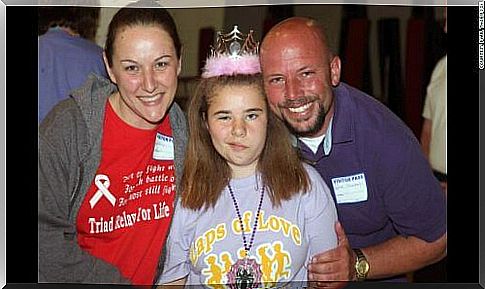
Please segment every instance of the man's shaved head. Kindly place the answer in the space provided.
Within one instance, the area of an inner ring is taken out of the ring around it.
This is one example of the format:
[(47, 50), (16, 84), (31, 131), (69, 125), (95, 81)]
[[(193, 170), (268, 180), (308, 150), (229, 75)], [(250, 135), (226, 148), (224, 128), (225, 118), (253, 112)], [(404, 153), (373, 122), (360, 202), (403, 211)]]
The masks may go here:
[(293, 17), (282, 21), (271, 28), (263, 40), (261, 46), (261, 54), (265, 53), (264, 50), (268, 50), (275, 40), (283, 38), (289, 41), (295, 40), (296, 41), (303, 37), (307, 38), (309, 36), (316, 41), (320, 41), (323, 48), (330, 58), (335, 54), (329, 49), (327, 36), (324, 27), (314, 19), (306, 17)]

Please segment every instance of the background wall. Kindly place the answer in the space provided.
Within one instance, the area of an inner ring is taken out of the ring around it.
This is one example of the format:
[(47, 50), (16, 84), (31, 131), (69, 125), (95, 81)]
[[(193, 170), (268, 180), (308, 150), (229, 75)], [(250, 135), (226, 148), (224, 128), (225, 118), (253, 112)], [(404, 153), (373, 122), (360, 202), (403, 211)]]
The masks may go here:
[[(181, 40), (184, 46), (184, 62), (182, 72), (182, 76), (187, 77), (195, 76), (199, 74), (198, 68), (199, 30), (204, 27), (213, 27), (216, 31), (224, 29), (230, 29), (234, 25), (238, 25), (241, 31), (246, 31), (250, 28), (255, 30), (255, 39), (261, 39), (263, 23), (266, 14), (267, 6), (251, 6), (253, 7), (199, 8), (174, 8), (169, 10), (177, 23)], [(341, 5), (299, 5), (295, 7), (296, 15), (309, 16), (316, 18), (327, 24), (329, 28), (328, 30), (332, 45), (337, 48), (338, 36), (340, 31)], [(106, 37), (108, 26), (111, 19), (119, 8), (111, 7), (102, 7), (100, 14), (100, 22), (96, 38), (96, 42), (103, 47)]]
[[(237, 23), (240, 28), (246, 30), (250, 27), (255, 30), (256, 39), (260, 39), (267, 6), (253, 6), (248, 7), (206, 8), (181, 8), (169, 9), (178, 26), (181, 39), (184, 45), (184, 62), (182, 76), (195, 76), (199, 73), (198, 69), (199, 29), (205, 27), (214, 27), (215, 30), (228, 29)], [(379, 71), (378, 62), (372, 59), (378, 59), (377, 34), (377, 20), (394, 17), (399, 18), (401, 43), (401, 59), (405, 61), (406, 25), (411, 13), (412, 6), (398, 6), (368, 5), (367, 11), (370, 24), (369, 55), (371, 60), (371, 69), (373, 88), (380, 87)], [(326, 25), (330, 43), (338, 52), (342, 13), (342, 5), (333, 5), (321, 4), (319, 5), (295, 5), (294, 10), (295, 16), (309, 16), (317, 19)], [(108, 24), (118, 8), (106, 7), (101, 9), (101, 18), (96, 40), (100, 46), (104, 46)], [(437, 20), (443, 19), (442, 7), (435, 7)], [(373, 96), (380, 98), (380, 93), (376, 88)]]
[[(390, 102), (388, 98), (394, 96), (382, 87), (387, 87), (390, 78), (397, 73), (396, 69), (400, 69), (400, 74), (397, 78), (400, 83), (397, 87), (397, 98), (404, 97), (405, 84), (407, 43), (406, 43), (408, 23), (413, 16), (413, 6), (398, 6), (370, 5), (364, 6), (350, 5), (312, 4), (310, 5), (270, 5), (204, 8), (172, 8), (168, 9), (177, 23), (181, 39), (184, 46), (183, 53), (183, 66), (181, 74), (180, 85), (177, 95), (177, 100), (183, 107), (187, 99), (193, 93), (196, 77), (200, 74), (199, 67), (199, 55), (200, 29), (210, 27), (217, 31), (231, 29), (233, 25), (238, 25), (241, 31), (246, 32), (251, 28), (255, 30), (255, 39), (260, 40), (264, 34), (271, 15), (282, 18), (289, 16), (309, 16), (318, 20), (326, 26), (330, 46), (342, 55), (341, 39), (343, 34), (342, 19), (348, 16), (348, 9), (361, 8), (369, 22), (368, 41), (368, 64), (364, 80), (367, 84), (367, 92), (386, 104)], [(400, 66), (394, 66), (385, 71), (385, 79), (381, 79), (383, 69), (381, 56), (378, 27), (380, 21), (386, 19), (396, 19), (398, 23), (399, 39), (399, 46), (394, 48), (399, 49)], [(112, 17), (119, 8), (103, 7), (101, 11), (101, 18), (96, 40), (100, 46), (104, 46), (108, 25)], [(444, 15), (444, 7), (436, 7), (427, 9), (432, 11), (437, 22), (443, 22)], [(423, 83), (427, 83), (431, 71), (426, 71), (423, 78)], [(419, 100), (416, 104), (417, 112), (421, 110), (422, 104)], [(435, 41), (431, 36), (425, 35), (429, 41)], [(422, 88), (420, 93), (424, 95), (424, 84), (420, 84)], [(429, 58), (429, 53), (423, 51), (423, 55)], [(415, 111), (413, 118), (420, 118)], [(427, 60), (435, 62), (435, 59)], [(403, 99), (396, 102), (403, 102)], [(352, 41), (348, 42), (352, 46)], [(399, 115), (399, 111), (394, 111)]]
[[(179, 8), (175, 9), (168, 9), (177, 24), (179, 36), (183, 45), (183, 61), (182, 76), (196, 76), (198, 73), (199, 30), (204, 27), (213, 27), (217, 30), (224, 28), (224, 8)], [(113, 16), (119, 8), (112, 8), (109, 7), (100, 9), (101, 19), (96, 38), (96, 42), (102, 47), (104, 46), (109, 23)]]

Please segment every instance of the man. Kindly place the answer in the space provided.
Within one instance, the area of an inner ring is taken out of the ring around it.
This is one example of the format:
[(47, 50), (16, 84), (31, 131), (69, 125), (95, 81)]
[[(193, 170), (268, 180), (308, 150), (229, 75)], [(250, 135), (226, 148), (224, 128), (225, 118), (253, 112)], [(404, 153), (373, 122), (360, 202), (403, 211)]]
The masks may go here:
[(405, 274), (442, 259), (446, 254), (446, 236), (445, 199), (412, 132), (389, 110), (375, 99), (340, 81), (341, 60), (329, 50), (324, 29), (312, 19), (295, 17), (282, 21), (270, 30), (262, 42), (260, 53), (265, 88), (272, 110), (283, 120), (297, 138), (296, 143), (303, 158), (318, 170), (331, 189), (337, 208), (340, 222), (335, 227), (340, 242), (337, 248), (314, 256), (309, 268), (309, 279), (321, 281), (344, 280), (387, 279), (405, 282)]

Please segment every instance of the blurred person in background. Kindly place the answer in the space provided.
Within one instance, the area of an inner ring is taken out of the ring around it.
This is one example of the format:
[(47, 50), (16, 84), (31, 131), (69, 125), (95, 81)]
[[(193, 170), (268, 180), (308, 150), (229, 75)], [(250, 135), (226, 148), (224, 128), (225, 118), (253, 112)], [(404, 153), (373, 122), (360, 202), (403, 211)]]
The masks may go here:
[(38, 97), (39, 110), (38, 115), (38, 121), (41, 122), (49, 111), (61, 100), (68, 98), (71, 91), (80, 86), (86, 81), (91, 72), (107, 78), (102, 56), (102, 49), (94, 41), (99, 20), (100, 7), (52, 6), (51, 7), (38, 7), (39, 25), (38, 54), (39, 58), (38, 73), (39, 92)]

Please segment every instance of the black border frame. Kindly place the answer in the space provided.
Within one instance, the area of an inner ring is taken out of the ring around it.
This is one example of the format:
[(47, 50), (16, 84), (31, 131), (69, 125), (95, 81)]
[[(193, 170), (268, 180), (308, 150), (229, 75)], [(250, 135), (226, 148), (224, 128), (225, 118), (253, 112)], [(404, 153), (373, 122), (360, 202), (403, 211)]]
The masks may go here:
[[(479, 173), (483, 165), (482, 156), (476, 152), (480, 150), (477, 138), (482, 131), (480, 117), (482, 89), (475, 84), (485, 78), (484, 72), (478, 70), (478, 37), (477, 28), (478, 6), (454, 7), (448, 7), (448, 70), (449, 120), (448, 124), (449, 164), (450, 189), (448, 214), (449, 246), (448, 254), (449, 264), (449, 283), (439, 284), (408, 283), (404, 284), (391, 283), (351, 283), (345, 288), (484, 288), (484, 273), (479, 271), (480, 265), (484, 265), (484, 254), (483, 249), (479, 251), (479, 232), (484, 235), (483, 214), (479, 209), (485, 205), (479, 195), (480, 191), (477, 180), (481, 177)], [(37, 186), (36, 154), (37, 150), (37, 102), (32, 100), (37, 100), (37, 9), (31, 6), (6, 6), (6, 53), (7, 90), (6, 133), (8, 138), (7, 173), (6, 212), (7, 242), (8, 248), (6, 256), (6, 288), (126, 288), (130, 286), (97, 285), (37, 284), (37, 241), (36, 226), (37, 198), (33, 197)]]

